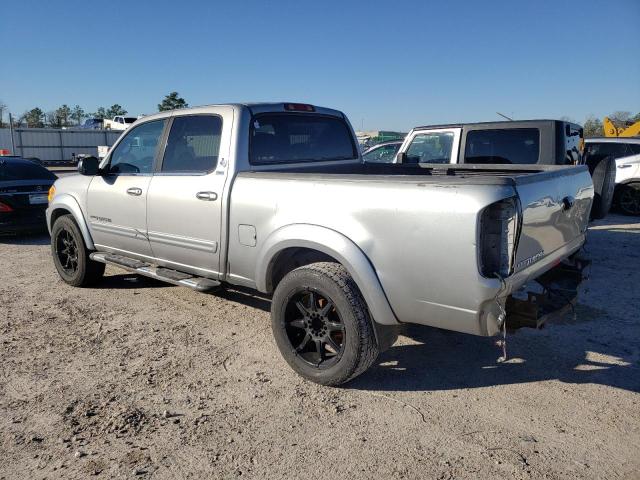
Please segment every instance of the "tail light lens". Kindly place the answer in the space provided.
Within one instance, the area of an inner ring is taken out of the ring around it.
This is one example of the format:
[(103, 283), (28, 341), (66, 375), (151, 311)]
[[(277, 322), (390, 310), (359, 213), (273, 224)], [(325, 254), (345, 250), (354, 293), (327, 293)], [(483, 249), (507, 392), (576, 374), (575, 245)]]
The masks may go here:
[(521, 216), (519, 212), (519, 203), (517, 198), (513, 197), (495, 203), (485, 208), (481, 215), (479, 233), (479, 244), (480, 250), (479, 254), (480, 272), (484, 277), (507, 277), (513, 272), (516, 250), (520, 227)]
[(0, 213), (6, 213), (14, 211), (12, 210), (14, 209), (10, 206), (4, 203), (0, 202)]

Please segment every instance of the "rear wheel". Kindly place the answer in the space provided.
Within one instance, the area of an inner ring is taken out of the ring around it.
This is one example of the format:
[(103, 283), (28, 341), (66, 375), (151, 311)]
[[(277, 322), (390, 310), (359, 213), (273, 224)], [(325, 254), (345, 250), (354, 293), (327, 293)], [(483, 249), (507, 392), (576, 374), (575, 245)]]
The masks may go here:
[(337, 385), (347, 382), (369, 368), (378, 356), (379, 351), (372, 323), (364, 300), (354, 281), (345, 269), (337, 263), (320, 262), (298, 268), (286, 275), (278, 285), (273, 296), (271, 313), (273, 333), (280, 352), (289, 365), (304, 378), (323, 385)]
[(54, 264), (61, 278), (70, 285), (79, 287), (86, 286), (96, 283), (104, 274), (105, 264), (91, 260), (80, 230), (71, 215), (61, 215), (54, 223), (51, 234), (51, 247)]
[(616, 165), (615, 160), (611, 157), (605, 157), (594, 163), (590, 163), (587, 159), (587, 164), (591, 173), (594, 187), (594, 196), (591, 214), (591, 219), (602, 219), (607, 215), (612, 205), (615, 187), (615, 183)]
[(618, 187), (617, 200), (618, 205), (623, 212), (629, 215), (640, 215), (640, 183), (633, 183), (629, 184), (621, 185)]

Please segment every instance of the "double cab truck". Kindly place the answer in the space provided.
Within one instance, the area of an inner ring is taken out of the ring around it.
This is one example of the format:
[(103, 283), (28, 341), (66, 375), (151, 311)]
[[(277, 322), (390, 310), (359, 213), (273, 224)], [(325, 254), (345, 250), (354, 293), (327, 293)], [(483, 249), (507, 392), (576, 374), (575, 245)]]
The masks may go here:
[(583, 156), (584, 146), (583, 130), (581, 126), (571, 122), (556, 120), (523, 120), (426, 126), (416, 127), (407, 135), (395, 155), (389, 161), (400, 163), (452, 163), (480, 165), (486, 164), (539, 165), (576, 165), (587, 164), (593, 178), (594, 190), (594, 201), (591, 214), (592, 218), (601, 219), (610, 211), (614, 191), (616, 170), (615, 161), (611, 158), (587, 159)]
[(586, 166), (512, 165), (366, 164), (362, 160), (352, 127), (343, 113), (332, 109), (294, 103), (214, 105), (160, 113), (143, 118), (123, 134), (101, 161), (93, 157), (80, 160), (79, 174), (58, 179), (50, 191), (47, 215), (53, 261), (62, 280), (79, 288), (100, 281), (107, 263), (133, 272), (197, 290), (244, 287), (271, 295), (271, 325), (277, 346), (287, 363), (304, 378), (325, 385), (339, 385), (366, 371), (395, 340), (399, 326), (408, 322), (489, 337), (505, 331), (511, 307), (522, 302), (522, 289), (535, 280), (550, 288), (551, 281), (577, 277), (580, 249), (584, 242), (594, 190)]

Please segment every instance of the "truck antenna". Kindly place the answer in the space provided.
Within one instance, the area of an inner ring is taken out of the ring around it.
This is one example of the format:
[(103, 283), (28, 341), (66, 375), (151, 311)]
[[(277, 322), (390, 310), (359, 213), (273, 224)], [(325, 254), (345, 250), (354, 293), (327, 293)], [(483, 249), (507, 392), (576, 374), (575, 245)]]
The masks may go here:
[(499, 112), (496, 112), (496, 114), (510, 121), (514, 121), (513, 119)]

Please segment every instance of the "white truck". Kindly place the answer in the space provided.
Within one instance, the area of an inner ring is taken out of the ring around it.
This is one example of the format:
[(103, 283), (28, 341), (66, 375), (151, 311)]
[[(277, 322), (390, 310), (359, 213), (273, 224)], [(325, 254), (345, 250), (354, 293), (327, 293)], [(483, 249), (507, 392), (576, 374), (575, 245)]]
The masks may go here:
[(125, 130), (134, 123), (137, 119), (136, 117), (114, 116), (112, 120), (106, 119), (103, 120), (103, 129), (120, 130)]

